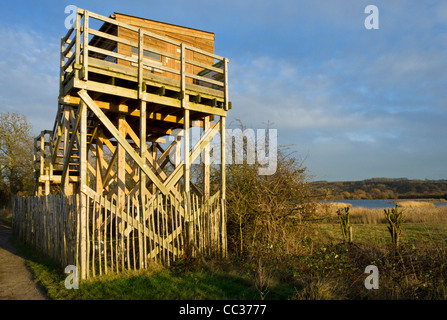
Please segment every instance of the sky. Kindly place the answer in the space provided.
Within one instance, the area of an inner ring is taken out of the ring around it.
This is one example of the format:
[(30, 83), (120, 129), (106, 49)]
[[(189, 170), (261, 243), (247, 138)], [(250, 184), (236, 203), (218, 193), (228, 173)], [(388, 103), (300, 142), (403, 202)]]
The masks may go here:
[[(420, 179), (447, 179), (447, 1), (313, 0), (263, 0), (215, 1), (211, 0), (119, 1), (28, 1), (16, 0), (0, 2), (0, 112), (19, 112), (27, 116), (37, 134), (43, 129), (52, 129), (57, 110), (59, 50), (60, 38), (65, 35), (65, 6), (72, 5), (106, 16), (118, 12), (208, 31), (215, 33), (215, 54), (229, 58), (229, 93), (232, 104), (227, 120), (230, 125), (240, 120), (247, 128), (259, 129), (268, 127), (277, 129), (278, 144), (287, 147), (307, 168), (312, 180), (343, 181), (382, 177)], [(364, 10), (370, 4), (378, 8), (378, 29), (366, 29), (365, 24), (371, 13)]]

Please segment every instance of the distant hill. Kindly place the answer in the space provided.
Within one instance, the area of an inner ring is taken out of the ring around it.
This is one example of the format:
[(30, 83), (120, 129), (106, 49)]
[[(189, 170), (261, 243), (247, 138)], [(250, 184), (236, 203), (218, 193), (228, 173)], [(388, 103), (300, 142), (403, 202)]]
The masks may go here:
[(334, 182), (322, 181), (311, 182), (314, 192), (319, 198), (347, 200), (358, 199), (405, 199), (426, 198), (447, 199), (447, 180), (413, 180), (405, 178), (372, 178), (359, 181), (338, 181)]

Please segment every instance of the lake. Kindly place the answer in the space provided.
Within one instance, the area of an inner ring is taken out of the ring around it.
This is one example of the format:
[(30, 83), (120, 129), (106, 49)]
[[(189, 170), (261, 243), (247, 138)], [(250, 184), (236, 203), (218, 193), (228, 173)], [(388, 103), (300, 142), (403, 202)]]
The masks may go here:
[[(334, 202), (338, 202), (347, 203), (351, 204), (353, 208), (357, 207), (361, 207), (373, 209), (382, 208), (390, 208), (395, 207), (395, 203), (393, 203), (393, 201), (404, 200), (406, 199), (365, 199), (363, 200), (337, 200)], [(437, 206), (446, 206), (447, 202), (435, 202), (434, 205)]]

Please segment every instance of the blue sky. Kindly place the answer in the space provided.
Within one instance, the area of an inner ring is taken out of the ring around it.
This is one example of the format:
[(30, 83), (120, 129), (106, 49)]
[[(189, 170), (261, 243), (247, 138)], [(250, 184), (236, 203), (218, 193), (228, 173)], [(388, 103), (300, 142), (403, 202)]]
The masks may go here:
[[(0, 2), (0, 111), (19, 111), (27, 116), (36, 131), (52, 128), (57, 107), (59, 38), (64, 35), (65, 7), (70, 4), (104, 15), (119, 12), (215, 32), (215, 52), (230, 59), (230, 97), (233, 107), (229, 114), (229, 123), (238, 118), (250, 129), (264, 128), (268, 121), (278, 132), (278, 145), (290, 145), (298, 158), (303, 160), (314, 180), (358, 180), (373, 177), (405, 177), (419, 179), (447, 179), (447, 1), (312, 0), (296, 1), (211, 1), (173, 1), (25, 1)], [(364, 27), (365, 7), (371, 3), (379, 8), (379, 30), (368, 30)]]

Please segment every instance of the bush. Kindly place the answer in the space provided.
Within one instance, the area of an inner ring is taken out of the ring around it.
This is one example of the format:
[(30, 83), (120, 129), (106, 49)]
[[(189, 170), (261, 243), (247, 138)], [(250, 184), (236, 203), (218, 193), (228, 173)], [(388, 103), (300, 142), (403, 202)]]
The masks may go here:
[(403, 210), (398, 211), (398, 207), (397, 203), (395, 208), (388, 209), (384, 209), (385, 215), (389, 225), (388, 224), (388, 229), (390, 233), (393, 245), (394, 244), (398, 248), (400, 236), (402, 232), (403, 216)]
[(234, 165), (227, 167), (227, 188), (226, 192), (228, 219), (228, 244), (237, 257), (249, 256), (252, 252), (256, 255), (262, 252), (279, 252), (290, 253), (295, 251), (299, 234), (303, 231), (300, 227), (304, 221), (313, 215), (315, 211), (315, 205), (311, 199), (311, 190), (307, 182), (306, 168), (294, 158), (280, 151), (278, 155), (277, 171), (273, 175), (265, 176), (258, 175), (258, 164), (250, 165), (246, 164)]

